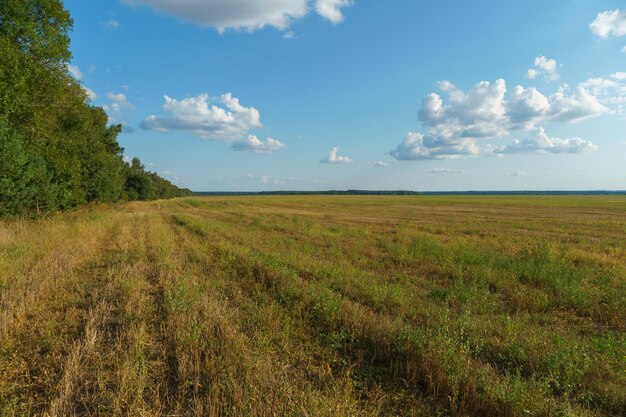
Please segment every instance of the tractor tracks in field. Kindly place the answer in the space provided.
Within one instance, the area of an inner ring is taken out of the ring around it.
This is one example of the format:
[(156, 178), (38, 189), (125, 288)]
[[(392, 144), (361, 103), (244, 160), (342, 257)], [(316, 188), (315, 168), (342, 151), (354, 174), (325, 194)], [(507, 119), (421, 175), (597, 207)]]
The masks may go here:
[(0, 345), (0, 415), (12, 416), (23, 415), (63, 416), (80, 415), (162, 415), (176, 385), (172, 349), (165, 334), (164, 290), (159, 280), (158, 269), (150, 255), (150, 232), (145, 227), (146, 219), (131, 213), (123, 213), (112, 217), (105, 226), (92, 224), (86, 239), (71, 243), (88, 249), (74, 251), (76, 255), (61, 258), (66, 262), (54, 270), (57, 274), (52, 278), (31, 277), (34, 284), (20, 298), (12, 301), (13, 311)]
[(48, 402), (48, 409), (43, 415), (53, 417), (92, 414), (112, 409), (115, 400), (112, 394), (117, 384), (109, 371), (115, 368), (124, 325), (123, 313), (121, 304), (123, 300), (115, 281), (115, 270), (124, 263), (124, 250), (118, 245), (122, 226), (119, 222), (110, 227), (107, 237), (100, 245), (99, 256), (76, 273), (86, 283), (87, 291), (84, 295), (84, 304), (77, 314), (81, 329), (73, 343), (68, 341), (66, 346), (71, 346), (71, 350), (64, 355), (65, 359), (59, 381)]
[[(386, 402), (392, 409), (399, 404), (390, 405), (394, 400), (419, 406), (426, 415), (445, 415), (441, 407), (434, 407), (428, 398), (428, 390), (419, 384), (404, 381), (398, 374), (402, 366), (400, 362), (407, 359), (399, 357), (390, 365), (376, 358), (377, 352), (368, 352), (366, 346), (345, 348), (352, 345), (346, 326), (367, 326), (341, 311), (365, 314), (383, 328), (388, 324), (386, 318), (371, 311), (366, 307), (347, 298), (332, 289), (323, 287), (321, 278), (308, 273), (303, 274), (289, 266), (278, 271), (265, 263), (232, 237), (212, 229), (210, 233), (194, 222), (186, 223), (185, 216), (171, 215), (172, 226), (185, 231), (185, 235), (197, 244), (203, 242), (202, 246), (209, 256), (245, 297), (253, 303), (268, 303), (265, 298), (277, 305), (286, 320), (300, 322), (302, 340), (292, 340), (293, 345), (309, 346), (306, 355), (319, 361), (316, 366), (329, 368), (326, 374), (322, 377), (308, 371), (309, 366), (298, 371), (312, 383), (322, 389), (330, 379), (345, 377), (362, 381), (367, 380), (367, 384), (359, 387), (355, 398), (360, 397), (361, 406), (371, 406), (372, 401), (376, 402), (379, 412), (385, 398), (390, 398)], [(387, 346), (370, 346), (387, 350)], [(328, 310), (338, 309), (327, 316)]]

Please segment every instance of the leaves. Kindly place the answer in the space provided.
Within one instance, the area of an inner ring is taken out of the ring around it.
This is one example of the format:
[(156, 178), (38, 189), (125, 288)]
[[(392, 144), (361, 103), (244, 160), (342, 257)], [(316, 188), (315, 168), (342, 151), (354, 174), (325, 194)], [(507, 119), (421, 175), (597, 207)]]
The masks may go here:
[(81, 84), (67, 73), (67, 65), (71, 55), (69, 48), (72, 19), (60, 0), (3, 0), (0, 4), (0, 138), (0, 215), (22, 215), (69, 208), (91, 201), (113, 201), (123, 199), (155, 199), (189, 194), (153, 173), (147, 173), (139, 161), (131, 167), (122, 160), (123, 150), (116, 139), (122, 129), (117, 125), (108, 126), (108, 118), (103, 109), (90, 106), (85, 92)]

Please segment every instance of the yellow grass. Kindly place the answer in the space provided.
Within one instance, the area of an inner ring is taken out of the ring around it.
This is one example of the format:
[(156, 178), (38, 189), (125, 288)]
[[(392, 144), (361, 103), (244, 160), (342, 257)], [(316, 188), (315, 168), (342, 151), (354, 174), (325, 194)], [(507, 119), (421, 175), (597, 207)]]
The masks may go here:
[(0, 223), (0, 416), (70, 416), (74, 415), (159, 416), (625, 416), (626, 412), (626, 198), (615, 197), (280, 197), (194, 198), (93, 207), (32, 222), (8, 221)]

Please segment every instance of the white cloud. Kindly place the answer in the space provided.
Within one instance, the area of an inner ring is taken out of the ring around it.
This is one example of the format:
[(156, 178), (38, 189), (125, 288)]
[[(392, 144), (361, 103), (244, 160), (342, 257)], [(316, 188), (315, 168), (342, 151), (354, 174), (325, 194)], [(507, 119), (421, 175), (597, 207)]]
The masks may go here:
[(616, 72), (611, 75), (611, 79), (612, 78), (619, 81), (626, 81), (626, 72)]
[(269, 153), (276, 151), (284, 150), (286, 147), (284, 144), (277, 140), (269, 138), (264, 141), (260, 140), (257, 136), (253, 135), (249, 135), (248, 137), (242, 140), (233, 143), (232, 148), (237, 151), (245, 151), (264, 154)]
[(372, 163), (373, 168), (374, 167), (387, 167), (388, 165), (389, 164), (383, 161), (376, 161)]
[(266, 184), (279, 185), (283, 185), (287, 182), (282, 178), (277, 176), (269, 175), (263, 175), (258, 178), (258, 179), (261, 183)]
[(549, 59), (544, 56), (537, 56), (534, 61), (534, 68), (529, 69), (527, 72), (527, 78), (532, 79), (536, 79), (539, 75), (543, 75), (549, 81), (554, 81), (559, 80), (560, 76), (558, 72), (558, 66), (557, 62), (553, 59)]
[(329, 20), (331, 23), (336, 24), (340, 23), (344, 18), (341, 9), (348, 7), (352, 5), (352, 0), (316, 0), (315, 5), (316, 12), (321, 16)]
[(550, 112), (550, 103), (548, 99), (535, 88), (525, 88), (521, 86), (516, 86), (513, 91), (510, 99), (508, 103), (508, 115), (513, 126), (518, 126), (522, 128), (531, 127), (538, 121), (545, 117)]
[(430, 171), (429, 172), (430, 175), (448, 175), (452, 174), (456, 175), (465, 174), (466, 172), (467, 171), (460, 169), (460, 170), (441, 168), (435, 168)]
[(350, 6), (353, 0), (121, 0), (132, 6), (147, 6), (166, 14), (175, 16), (184, 20), (205, 26), (213, 27), (221, 32), (228, 29), (253, 31), (269, 26), (283, 30), (287, 30), (294, 20), (302, 19), (313, 9), (321, 16), (336, 24), (343, 20), (341, 9)]
[[(572, 91), (566, 86), (561, 87), (553, 94), (548, 97), (535, 88), (525, 88), (517, 85), (508, 95), (505, 81), (501, 79), (493, 83), (482, 81), (467, 93), (447, 81), (440, 82), (439, 87), (448, 96), (446, 101), (437, 93), (428, 94), (423, 100), (419, 116), (426, 132), (422, 133), (409, 133), (396, 149), (390, 155), (399, 160), (448, 159), (480, 154), (479, 140), (505, 137), (518, 130), (532, 130), (541, 124), (553, 122), (576, 122), (609, 112), (609, 99), (604, 105), (594, 93), (598, 91), (598, 84), (593, 82), (582, 83)], [(617, 99), (613, 93), (612, 100)]]
[(129, 102), (127, 97), (124, 93), (119, 93), (107, 92), (106, 97), (112, 102), (108, 105), (105, 105), (105, 110), (109, 109), (113, 112), (121, 113), (124, 110), (134, 110), (135, 106)]
[(75, 65), (68, 64), (67, 67), (67, 69), (71, 76), (75, 78), (77, 80), (81, 80), (83, 75), (81, 71), (78, 66), (73, 66)]
[(165, 132), (173, 130), (185, 131), (193, 135), (211, 140), (237, 141), (245, 138), (250, 130), (263, 127), (260, 118), (260, 113), (253, 107), (245, 107), (240, 104), (238, 99), (227, 93), (216, 99), (211, 99), (207, 93), (181, 100), (173, 99), (168, 96), (164, 97), (165, 102), (163, 108), (170, 115), (165, 117), (153, 115), (146, 118), (141, 125), (143, 129)]
[(280, 176), (276, 175), (259, 175), (250, 173), (243, 177), (245, 179), (252, 180), (258, 182), (262, 184), (279, 185), (284, 185), (288, 183), (298, 182), (302, 180), (292, 177), (284, 178)]
[(624, 115), (626, 111), (624, 107), (626, 104), (626, 73), (618, 72), (611, 75), (612, 79), (596, 78), (592, 78), (579, 85), (584, 88), (597, 99), (602, 106), (609, 109), (609, 113), (612, 114)]
[(270, 138), (262, 140), (250, 133), (251, 130), (263, 127), (258, 109), (242, 106), (239, 100), (230, 93), (226, 93), (219, 97), (213, 99), (206, 94), (179, 100), (165, 96), (163, 108), (167, 116), (150, 115), (140, 125), (142, 129), (161, 132), (178, 131), (183, 131), (203, 139), (231, 142), (233, 150), (260, 153), (268, 153), (285, 149), (285, 145), (278, 140)]
[(126, 122), (124, 121), (126, 112), (134, 110), (135, 106), (130, 102), (125, 94), (121, 93), (108, 92), (105, 97), (110, 101), (102, 106), (102, 107), (107, 113), (109, 117), (109, 121), (113, 124), (119, 124), (123, 125), (123, 133), (130, 133), (134, 130), (126, 125)]
[(510, 176), (519, 177), (526, 176), (526, 172), (525, 171), (517, 170), (518, 171), (514, 171), (508, 174)]
[(403, 142), (399, 144), (397, 148), (389, 153), (397, 160), (405, 161), (416, 160), (441, 159), (454, 159), (462, 156), (477, 155), (480, 149), (472, 139), (454, 137), (450, 138), (425, 136), (421, 133), (409, 132), (406, 136)]
[(543, 128), (538, 128), (529, 138), (522, 140), (516, 139), (509, 145), (496, 148), (493, 153), (500, 154), (540, 153), (552, 153), (556, 154), (563, 153), (578, 153), (597, 150), (597, 146), (590, 141), (579, 138), (563, 139), (549, 136)]
[(626, 46), (624, 46), (621, 51), (622, 53), (626, 53)]
[(92, 90), (88, 88), (83, 86), (83, 90), (84, 90), (88, 98), (92, 101), (97, 99), (97, 94)]
[(446, 159), (479, 154), (479, 148), (476, 142), (476, 138), (494, 137), (504, 135), (507, 127), (506, 84), (504, 80), (500, 79), (492, 84), (484, 80), (477, 84), (473, 89), (466, 93), (456, 87), (452, 83), (445, 81), (439, 83), (440, 89), (448, 95), (448, 103), (444, 104), (443, 98), (435, 93), (430, 94), (423, 99), (419, 116), (423, 124), (428, 129), (426, 134), (410, 132), (391, 154), (397, 160)]
[(436, 94), (431, 94), (424, 99), (422, 108), (419, 114), (424, 125), (431, 128), (431, 136), (438, 137), (460, 136), (465, 137), (486, 137), (498, 135), (503, 129), (502, 124), (505, 120), (506, 110), (505, 99), (506, 85), (504, 80), (500, 79), (493, 84), (486, 81), (479, 82), (470, 92), (466, 93), (458, 89), (452, 84), (448, 82), (439, 83), (442, 90), (448, 94), (449, 105), (444, 107), (442, 98)]
[(102, 23), (102, 26), (106, 29), (114, 30), (118, 28), (120, 26), (119, 22), (113, 19), (110, 20)]
[(338, 147), (333, 147), (329, 152), (328, 156), (321, 160), (320, 163), (325, 164), (349, 164), (353, 162), (353, 160), (348, 157), (344, 156), (339, 156), (338, 153)]
[[(580, 84), (580, 86), (590, 93), (596, 97), (604, 93), (608, 89), (612, 89), (617, 87), (618, 83), (612, 80), (601, 78), (591, 78), (586, 81)], [(615, 78), (616, 73), (611, 77)]]
[(610, 36), (614, 36), (618, 37), (626, 35), (626, 11), (621, 11), (617, 9), (615, 10), (602, 12), (598, 14), (596, 18), (590, 25), (590, 29), (595, 35), (606, 38)]
[(578, 86), (572, 95), (566, 95), (566, 89), (562, 88), (550, 97), (550, 119), (562, 122), (572, 122), (579, 121), (598, 116), (608, 111), (608, 108), (601, 104), (596, 97), (591, 94), (582, 86)]

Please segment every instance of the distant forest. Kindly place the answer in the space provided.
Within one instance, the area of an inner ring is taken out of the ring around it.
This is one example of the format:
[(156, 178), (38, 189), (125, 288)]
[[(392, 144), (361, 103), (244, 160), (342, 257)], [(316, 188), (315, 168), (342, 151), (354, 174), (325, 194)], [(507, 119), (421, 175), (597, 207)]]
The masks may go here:
[(190, 195), (192, 191), (181, 189), (154, 173), (146, 171), (138, 158), (127, 164), (123, 158), (123, 149), (119, 144), (117, 138), (121, 131), (121, 125), (111, 125), (103, 108), (92, 106), (85, 90), (68, 72), (68, 65), (71, 57), (69, 33), (72, 29), (72, 19), (60, 0), (0, 0), (0, 216), (32, 216), (40, 213), (67, 209), (90, 202), (105, 202), (123, 200), (146, 200)]
[(371, 190), (348, 190), (344, 191), (338, 190), (330, 190), (328, 191), (273, 191), (251, 192), (196, 192), (195, 194), (201, 196), (255, 195), (356, 195), (429, 195), (433, 196), (454, 195), (460, 196), (467, 195), (487, 195), (502, 196), (509, 195), (513, 196), (520, 195), (559, 195), (563, 196), (572, 195), (626, 195), (626, 191), (606, 191), (600, 190), (578, 191), (477, 191), (439, 191), (425, 192), (402, 190), (379, 191)]

